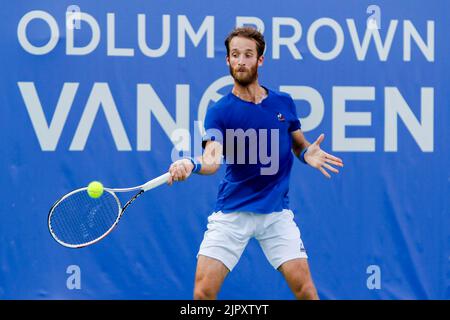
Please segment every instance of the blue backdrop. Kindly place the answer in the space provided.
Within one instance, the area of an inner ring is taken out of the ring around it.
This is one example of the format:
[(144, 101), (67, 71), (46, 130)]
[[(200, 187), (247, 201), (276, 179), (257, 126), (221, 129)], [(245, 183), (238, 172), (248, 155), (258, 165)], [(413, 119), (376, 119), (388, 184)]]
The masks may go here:
[[(449, 265), (450, 250), (449, 215), (450, 154), (448, 145), (450, 110), (449, 99), (450, 23), (446, 16), (450, 9), (449, 1), (375, 1), (378, 7), (367, 9), (374, 1), (246, 1), (237, 3), (225, 1), (41, 1), (5, 1), (0, 12), (0, 69), (1, 141), (0, 254), (0, 299), (191, 299), (197, 254), (224, 170), (213, 176), (195, 176), (185, 182), (155, 189), (139, 199), (124, 216), (116, 230), (105, 240), (91, 247), (73, 251), (59, 246), (48, 234), (46, 220), (49, 207), (63, 194), (97, 179), (114, 188), (137, 185), (164, 172), (171, 163), (171, 155), (177, 139), (169, 136), (178, 128), (189, 128), (193, 139), (207, 106), (231, 89), (223, 41), (230, 29), (243, 22), (263, 25), (267, 46), (264, 65), (260, 71), (260, 82), (270, 88), (291, 93), (296, 102), (307, 139), (312, 141), (325, 132), (324, 149), (342, 158), (346, 167), (329, 181), (320, 172), (296, 162), (290, 184), (290, 201), (308, 253), (312, 273), (321, 299), (446, 299), (450, 298)], [(219, 299), (293, 299), (281, 275), (270, 267), (257, 243), (253, 241), (225, 282)], [(71, 28), (66, 26), (66, 9), (75, 4), (83, 13)]]

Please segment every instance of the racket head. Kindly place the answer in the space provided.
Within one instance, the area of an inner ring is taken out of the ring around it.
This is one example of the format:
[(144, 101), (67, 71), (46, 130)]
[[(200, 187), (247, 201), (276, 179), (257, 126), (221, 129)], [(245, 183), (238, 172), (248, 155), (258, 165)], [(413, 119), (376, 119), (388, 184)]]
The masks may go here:
[(48, 228), (52, 237), (60, 244), (65, 247), (72, 248), (82, 248), (93, 244), (101, 240), (105, 237), (112, 231), (119, 221), (123, 211), (120, 201), (114, 192), (105, 189), (103, 193), (99, 198), (91, 198), (87, 192), (87, 188), (80, 188), (65, 195), (54, 204), (51, 208), (48, 215)]

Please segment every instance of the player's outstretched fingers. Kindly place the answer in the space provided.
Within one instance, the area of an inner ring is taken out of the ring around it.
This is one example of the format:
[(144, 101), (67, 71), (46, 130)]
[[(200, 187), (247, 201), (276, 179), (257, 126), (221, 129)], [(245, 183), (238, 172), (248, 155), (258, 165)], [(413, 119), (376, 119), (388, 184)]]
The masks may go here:
[[(325, 155), (327, 159), (328, 160), (330, 160), (336, 163), (336, 165), (338, 165), (342, 167), (344, 166), (343, 163), (342, 159), (339, 158), (334, 156), (327, 153), (325, 153)], [(332, 162), (328, 161), (329, 162), (331, 163)]]
[(327, 157), (326, 162), (333, 165), (342, 167), (344, 166), (342, 162), (338, 162), (328, 158)]
[(316, 145), (320, 145), (323, 141), (325, 137), (326, 136), (322, 133), (316, 140), (314, 143)]
[(322, 173), (323, 174), (328, 178), (331, 178), (330, 174), (322, 167), (319, 167), (319, 169)]
[(335, 173), (339, 173), (339, 170), (333, 167), (326, 163), (324, 163), (323, 166), (329, 170)]

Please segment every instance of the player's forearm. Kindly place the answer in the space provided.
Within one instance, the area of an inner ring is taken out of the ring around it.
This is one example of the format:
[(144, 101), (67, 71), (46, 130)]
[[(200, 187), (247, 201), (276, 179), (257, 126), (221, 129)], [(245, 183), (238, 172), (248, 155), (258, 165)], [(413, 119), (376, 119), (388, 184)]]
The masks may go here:
[(198, 174), (207, 175), (211, 175), (217, 172), (220, 167), (220, 161), (217, 160), (209, 156), (205, 155), (196, 159), (201, 163), (201, 168)]
[(304, 136), (301, 130), (300, 129), (293, 132), (292, 133), (292, 149), (294, 154), (299, 158), (301, 155), (302, 151), (306, 149), (310, 144), (310, 143)]
[(205, 146), (205, 150), (202, 155), (196, 159), (201, 165), (201, 170), (197, 173), (204, 175), (209, 175), (213, 174), (219, 170), (221, 164), (223, 148), (221, 144), (215, 141), (208, 141)]

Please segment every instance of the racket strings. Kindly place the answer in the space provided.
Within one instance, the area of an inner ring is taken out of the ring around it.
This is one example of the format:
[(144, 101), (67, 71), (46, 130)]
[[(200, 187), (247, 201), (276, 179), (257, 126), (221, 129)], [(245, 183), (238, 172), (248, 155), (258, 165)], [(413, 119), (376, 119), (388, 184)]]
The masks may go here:
[(115, 196), (108, 192), (104, 192), (102, 196), (98, 198), (91, 198), (84, 189), (72, 194), (60, 201), (52, 210), (49, 220), (49, 225), (52, 232), (57, 239), (63, 243), (75, 246), (80, 246), (93, 241), (103, 236), (116, 223), (120, 210), (120, 205)]

